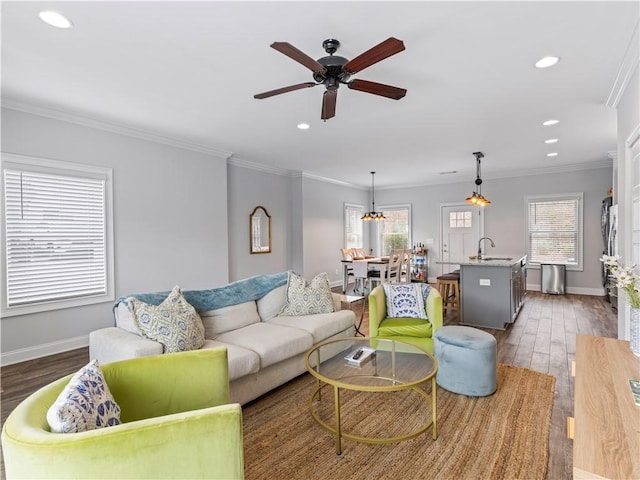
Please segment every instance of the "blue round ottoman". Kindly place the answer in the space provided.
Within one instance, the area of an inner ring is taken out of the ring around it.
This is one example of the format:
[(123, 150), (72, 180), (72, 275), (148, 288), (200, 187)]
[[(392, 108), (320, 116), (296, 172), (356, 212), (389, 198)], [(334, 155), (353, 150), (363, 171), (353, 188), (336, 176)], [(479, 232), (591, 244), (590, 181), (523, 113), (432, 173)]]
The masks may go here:
[(497, 346), (495, 337), (487, 332), (471, 327), (453, 325), (439, 328), (434, 335), (434, 352), (438, 362), (438, 369), (436, 379), (438, 385), (447, 390), (456, 393), (474, 397), (492, 395), (497, 387)]

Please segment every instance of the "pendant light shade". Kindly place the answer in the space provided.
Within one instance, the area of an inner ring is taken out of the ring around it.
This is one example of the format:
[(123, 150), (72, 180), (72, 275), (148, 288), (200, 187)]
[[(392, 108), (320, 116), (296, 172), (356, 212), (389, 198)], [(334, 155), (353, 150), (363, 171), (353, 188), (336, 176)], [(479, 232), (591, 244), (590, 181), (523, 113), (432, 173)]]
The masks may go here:
[(375, 220), (376, 221), (384, 220), (386, 218), (382, 212), (375, 212), (375, 203), (374, 182), (374, 178), (375, 172), (370, 172), (372, 176), (372, 207), (371, 211), (365, 213), (361, 218), (362, 220), (367, 221)]
[(466, 202), (479, 206), (486, 206), (492, 203), (482, 195), (481, 190), (482, 181), (481, 176), (481, 168), (480, 166), (481, 160), (484, 156), (482, 152), (475, 152), (472, 154), (476, 157), (477, 169), (477, 176), (475, 182), (476, 187), (477, 185), (477, 191), (473, 191), (472, 195), (466, 198)]

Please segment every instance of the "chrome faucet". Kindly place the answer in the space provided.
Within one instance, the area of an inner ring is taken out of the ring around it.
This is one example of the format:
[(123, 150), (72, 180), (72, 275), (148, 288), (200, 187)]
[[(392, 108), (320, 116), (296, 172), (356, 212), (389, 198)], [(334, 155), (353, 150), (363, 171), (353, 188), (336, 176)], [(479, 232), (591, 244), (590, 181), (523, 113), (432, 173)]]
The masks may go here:
[(492, 239), (488, 237), (481, 237), (478, 242), (478, 246), (477, 259), (480, 260), (484, 257), (483, 256), (481, 248), (481, 244), (482, 240), (489, 240), (492, 248), (495, 248), (495, 245)]

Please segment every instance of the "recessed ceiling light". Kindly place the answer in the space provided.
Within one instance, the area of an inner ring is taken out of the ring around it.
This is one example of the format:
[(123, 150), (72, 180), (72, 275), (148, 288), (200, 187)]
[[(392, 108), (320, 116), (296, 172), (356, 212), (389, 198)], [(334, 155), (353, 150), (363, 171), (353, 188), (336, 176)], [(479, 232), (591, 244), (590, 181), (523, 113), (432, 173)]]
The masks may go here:
[(306, 130), (310, 128), (310, 125), (306, 123), (299, 123), (297, 126), (297, 128), (302, 130)]
[(559, 142), (557, 138), (552, 138), (544, 141), (545, 144), (551, 144)]
[(558, 156), (558, 153), (556, 152), (550, 152), (552, 153), (547, 153), (548, 158), (549, 157), (553, 157)]
[(547, 126), (554, 125), (559, 123), (559, 120), (553, 119), (549, 119), (551, 120), (544, 121), (542, 124), (542, 125)]
[(440, 175), (442, 175), (455, 174), (459, 172), (454, 170), (452, 171), (447, 171), (439, 172)]
[(559, 59), (559, 57), (551, 56), (547, 56), (542, 58), (535, 63), (535, 67), (540, 68), (547, 68), (554, 65), (558, 63)]
[(65, 29), (72, 28), (73, 25), (71, 21), (61, 14), (53, 11), (43, 11), (39, 13), (39, 18), (46, 23), (52, 26), (59, 28)]

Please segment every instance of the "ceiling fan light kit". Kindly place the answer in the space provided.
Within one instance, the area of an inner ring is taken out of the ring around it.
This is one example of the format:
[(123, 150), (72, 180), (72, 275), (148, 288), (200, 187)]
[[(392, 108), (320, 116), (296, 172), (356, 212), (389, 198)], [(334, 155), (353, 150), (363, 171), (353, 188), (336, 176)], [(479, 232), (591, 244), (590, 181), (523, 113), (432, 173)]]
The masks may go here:
[(398, 100), (406, 95), (406, 89), (359, 79), (350, 80), (351, 76), (368, 67), (405, 49), (403, 42), (393, 37), (391, 37), (351, 60), (334, 54), (340, 46), (340, 42), (335, 39), (327, 39), (322, 44), (325, 51), (328, 55), (317, 60), (313, 59), (292, 45), (287, 42), (274, 42), (271, 47), (301, 64), (313, 72), (312, 76), (315, 82), (306, 82), (292, 85), (254, 95), (255, 99), (263, 99), (288, 92), (324, 84), (325, 89), (321, 111), (321, 119), (325, 121), (335, 116), (336, 109), (337, 91), (341, 83), (346, 85), (350, 89)]
[(373, 220), (378, 221), (384, 220), (386, 218), (382, 212), (375, 212), (375, 199), (374, 180), (375, 170), (371, 172), (372, 178), (372, 207), (371, 211), (365, 213), (361, 218), (361, 219), (365, 221), (369, 221)]
[(466, 202), (482, 207), (491, 204), (491, 201), (490, 201), (482, 195), (481, 190), (482, 181), (481, 176), (481, 167), (480, 169), (481, 158), (484, 158), (484, 154), (481, 152), (475, 152), (472, 154), (476, 157), (477, 173), (475, 184), (477, 187), (477, 192), (473, 191), (472, 195), (466, 198)]

